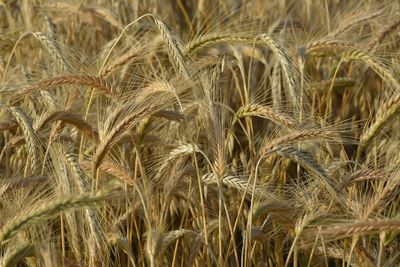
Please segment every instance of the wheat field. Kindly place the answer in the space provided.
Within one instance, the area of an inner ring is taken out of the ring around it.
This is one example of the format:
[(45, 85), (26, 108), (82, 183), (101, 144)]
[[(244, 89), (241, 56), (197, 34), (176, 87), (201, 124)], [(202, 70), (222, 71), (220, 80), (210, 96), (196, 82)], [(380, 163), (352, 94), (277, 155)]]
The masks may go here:
[(81, 0), (1, 0), (0, 9), (0, 266), (69, 266), (268, 266), (272, 267), (333, 266), (400, 266), (400, 118), (400, 3), (395, 0), (368, 0), (352, 1), (330, 0), (145, 0)]

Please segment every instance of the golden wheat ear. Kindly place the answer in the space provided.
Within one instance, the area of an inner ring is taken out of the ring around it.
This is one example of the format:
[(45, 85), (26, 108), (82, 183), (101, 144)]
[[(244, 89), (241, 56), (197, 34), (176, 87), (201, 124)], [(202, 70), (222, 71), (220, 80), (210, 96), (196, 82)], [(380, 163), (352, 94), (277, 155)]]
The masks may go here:
[(0, 243), (4, 244), (7, 240), (11, 238), (15, 235), (22, 229), (31, 225), (36, 224), (45, 220), (53, 216), (58, 214), (63, 211), (93, 205), (97, 203), (105, 200), (110, 197), (110, 190), (108, 191), (100, 191), (93, 193), (88, 193), (75, 196), (67, 197), (62, 198), (42, 205), (31, 211), (18, 217), (7, 223), (1, 228), (0, 233)]
[(400, 4), (396, 1), (305, 1), (289, 0), (169, 1), (161, 0), (101, 1), (101, 6), (93, 0), (79, 1), (10, 1), (0, 1), (0, 212), (0, 266), (246, 266), (259, 265), (284, 267), (295, 266), (400, 266), (399, 211), (400, 173), (399, 90)]
[(24, 245), (16, 247), (12, 249), (7, 250), (5, 254), (1, 258), (0, 260), (1, 266), (7, 267), (16, 266), (19, 262), (23, 261), (26, 257), (30, 257), (35, 255), (35, 246), (29, 243)]
[[(93, 158), (93, 166), (94, 170), (98, 170), (97, 169), (103, 160), (108, 151), (109, 151), (114, 143), (118, 141), (121, 137), (123, 132), (130, 128), (138, 122), (143, 116), (148, 115), (151, 110), (151, 107), (147, 106), (144, 107), (140, 107), (129, 114), (115, 125), (112, 129), (106, 129), (110, 131), (100, 138), (100, 142), (98, 147)], [(120, 115), (117, 112), (116, 116)], [(112, 117), (114, 116), (109, 116)]]
[[(32, 160), (31, 165), (31, 173), (35, 173), (38, 169), (39, 165), (39, 139), (37, 136), (35, 131), (32, 126), (32, 121), (20, 108), (16, 107), (10, 107), (9, 109), (12, 114), (17, 121), (23, 132), (26, 140), (26, 144), (28, 145), (29, 157), (32, 158), (27, 160)], [(25, 171), (25, 176), (27, 176), (27, 168)]]
[(64, 76), (56, 77), (46, 80), (42, 80), (35, 84), (26, 87), (21, 90), (18, 94), (22, 96), (30, 94), (36, 91), (49, 89), (53, 87), (64, 85), (90, 86), (90, 87), (98, 89), (102, 93), (108, 96), (112, 96), (113, 92), (112, 88), (108, 82), (108, 81), (102, 78), (97, 77), (93, 76), (81, 75), (68, 75)]

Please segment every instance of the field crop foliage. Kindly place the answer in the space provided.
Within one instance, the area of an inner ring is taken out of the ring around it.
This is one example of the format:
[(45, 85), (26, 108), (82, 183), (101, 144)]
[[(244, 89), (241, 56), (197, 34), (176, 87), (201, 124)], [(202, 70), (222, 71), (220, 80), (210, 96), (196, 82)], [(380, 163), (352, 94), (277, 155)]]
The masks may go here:
[(400, 5), (399, 1), (283, 0), (149, 0), (99, 1), (2, 0), (0, 7), (0, 266), (272, 266), (288, 267), (315, 266), (400, 266), (400, 255)]

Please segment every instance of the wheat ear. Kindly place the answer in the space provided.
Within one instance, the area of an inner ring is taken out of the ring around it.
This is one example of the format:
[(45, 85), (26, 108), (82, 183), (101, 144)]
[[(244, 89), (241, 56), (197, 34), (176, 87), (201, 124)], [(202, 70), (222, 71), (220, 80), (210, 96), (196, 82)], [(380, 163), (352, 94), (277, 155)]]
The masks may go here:
[(328, 175), (323, 167), (319, 165), (309, 153), (300, 150), (290, 146), (278, 150), (277, 153), (282, 156), (290, 158), (312, 172), (317, 174), (317, 180), (321, 185), (322, 187), (326, 189), (329, 194), (339, 203), (343, 206), (343, 198), (338, 192), (338, 186), (333, 182), (332, 178)]
[[(108, 161), (104, 161), (99, 168), (99, 170), (112, 175), (116, 177), (122, 181), (123, 182), (129, 185), (134, 186), (136, 185), (133, 180), (132, 176), (128, 170), (117, 164)], [(92, 167), (92, 163), (88, 161), (85, 161), (81, 163), (82, 168), (86, 171), (90, 171)]]
[(121, 136), (123, 132), (130, 128), (140, 120), (144, 116), (150, 114), (145, 114), (153, 108), (150, 106), (145, 106), (147, 107), (142, 107), (128, 115), (123, 119), (116, 125), (101, 139), (98, 147), (96, 151), (94, 156), (93, 163), (94, 170), (96, 170), (101, 163), (107, 153), (111, 147), (113, 143), (117, 142)]
[(44, 14), (43, 15), (43, 16), (47, 30), (48, 33), (50, 37), (54, 40), (56, 40), (56, 26), (53, 22), (50, 17)]
[(35, 84), (26, 87), (22, 89), (23, 90), (17, 94), (24, 95), (32, 93), (39, 90), (43, 90), (62, 85), (75, 85), (88, 86), (96, 89), (100, 92), (108, 96), (112, 96), (113, 91), (111, 86), (108, 81), (102, 78), (94, 76), (82, 75), (66, 75), (52, 78), (47, 80), (40, 81)]
[(266, 34), (261, 34), (263, 35), (258, 36), (272, 51), (277, 57), (281, 65), (282, 70), (284, 76), (287, 83), (289, 94), (294, 108), (298, 110), (302, 108), (299, 103), (305, 103), (301, 99), (300, 89), (298, 84), (299, 80), (298, 74), (299, 72), (298, 68), (291, 59), (289, 55), (283, 47), (283, 46), (278, 43)]
[(384, 28), (380, 32), (370, 43), (368, 46), (368, 49), (371, 50), (380, 44), (391, 34), (396, 31), (399, 26), (400, 28), (400, 20), (398, 20)]
[(358, 25), (367, 21), (375, 18), (378, 17), (383, 14), (383, 10), (379, 10), (379, 11), (369, 14), (367, 14), (363, 16), (355, 16), (354, 15), (355, 19), (348, 21), (344, 24), (341, 26), (340, 26), (335, 30), (329, 33), (329, 36), (333, 38), (334, 38), (343, 33), (344, 32), (348, 31), (351, 28), (356, 25)]
[(358, 156), (370, 143), (385, 127), (389, 125), (392, 120), (397, 116), (400, 110), (400, 94), (396, 94), (395, 96), (390, 97), (388, 101), (381, 106), (377, 113), (375, 117), (374, 123), (365, 130), (362, 134), (360, 138), (358, 149)]
[(233, 175), (225, 174), (218, 178), (213, 172), (211, 172), (202, 176), (202, 181), (207, 184), (217, 184), (219, 179), (223, 182), (221, 183), (231, 188), (235, 188), (242, 192), (246, 192), (251, 195), (253, 193), (259, 196), (265, 196), (266, 193), (262, 190), (256, 186), (254, 190), (253, 187), (250, 183), (249, 185), (249, 180), (246, 180), (236, 175)]
[[(354, 222), (344, 223), (340, 223), (332, 226), (328, 226), (324, 229), (320, 231), (320, 234), (324, 236), (324, 239), (329, 240), (333, 240), (342, 239), (354, 236), (368, 235), (373, 234), (379, 233), (385, 231), (400, 232), (400, 220), (396, 219), (383, 219), (381, 220), (370, 220)], [(315, 229), (311, 229), (305, 232), (306, 235), (314, 235), (311, 233), (315, 233)]]
[(294, 64), (289, 55), (283, 47), (266, 34), (262, 34), (255, 37), (249, 37), (220, 35), (216, 35), (212, 36), (202, 37), (191, 42), (185, 47), (185, 53), (188, 54), (192, 53), (196, 50), (209, 45), (222, 42), (233, 41), (244, 43), (259, 44), (268, 46), (277, 57), (281, 65), (283, 71), (284, 77), (287, 83), (289, 90), (289, 94), (294, 108), (298, 109), (300, 104), (300, 95), (298, 85), (298, 74), (299, 72), (297, 66)]
[(190, 55), (195, 53), (203, 48), (216, 44), (223, 43), (236, 43), (234, 42), (252, 44), (254, 41), (254, 37), (244, 36), (233, 36), (230, 34), (212, 34), (208, 35), (205, 35), (192, 40), (187, 44), (185, 45), (184, 50), (185, 55)]
[(305, 46), (305, 49), (306, 55), (321, 57), (326, 56), (335, 56), (341, 53), (346, 50), (352, 49), (354, 48), (354, 44), (353, 43), (345, 42), (338, 40), (333, 40), (330, 39), (326, 40), (320, 40), (312, 42)]
[(379, 170), (371, 169), (364, 170), (366, 169), (362, 169), (362, 170), (357, 171), (350, 174), (345, 178), (342, 184), (342, 188), (345, 188), (362, 181), (377, 180), (384, 181), (388, 180), (390, 177), (390, 173)]
[(343, 88), (352, 87), (356, 84), (354, 79), (344, 78), (336, 78), (334, 79), (324, 80), (320, 81), (312, 82), (306, 85), (306, 86), (308, 90), (317, 91), (326, 91), (331, 88), (334, 90)]
[(343, 62), (352, 61), (359, 61), (363, 63), (369, 67), (373, 70), (386, 82), (399, 92), (400, 90), (400, 85), (392, 72), (383, 64), (372, 56), (367, 52), (363, 51), (350, 47), (339, 45), (339, 51), (336, 51), (337, 47), (329, 45), (324, 45), (323, 44), (321, 48), (320, 45), (317, 45), (308, 49), (307, 52), (312, 55), (325, 56), (337, 56), (341, 58)]
[(251, 116), (255, 116), (265, 118), (270, 120), (276, 124), (290, 129), (294, 129), (295, 127), (295, 122), (291, 119), (285, 115), (281, 113), (279, 113), (266, 106), (258, 104), (252, 103), (254, 104), (250, 104), (240, 107), (239, 109), (236, 113), (236, 115), (235, 122), (237, 118), (243, 118)]
[[(103, 241), (105, 238), (101, 228), (99, 212), (96, 209), (90, 208), (85, 210), (85, 216), (90, 230), (94, 237), (95, 246), (90, 245), (91, 254), (95, 255), (99, 253), (104, 253)], [(76, 178), (76, 181), (80, 192), (85, 193), (89, 191), (89, 188), (86, 175), (81, 168), (78, 162), (78, 159), (76, 155), (72, 153), (66, 153), (65, 158), (73, 173)]]
[(263, 146), (261, 150), (261, 155), (265, 155), (276, 151), (283, 147), (299, 142), (308, 140), (312, 141), (321, 140), (332, 138), (336, 136), (336, 132), (325, 130), (320, 130), (312, 130), (300, 131), (288, 134), (278, 138), (273, 139)]
[(64, 211), (93, 205), (100, 202), (105, 200), (111, 196), (111, 190), (106, 191), (100, 191), (93, 193), (89, 193), (65, 197), (51, 201), (32, 210), (25, 214), (20, 215), (4, 225), (0, 230), (0, 244), (4, 244), (7, 240), (17, 234), (21, 230), (31, 225), (39, 223), (44, 221)]
[(368, 54), (360, 50), (350, 50), (341, 54), (343, 61), (355, 60), (360, 61), (364, 63), (376, 72), (382, 79), (384, 81), (391, 85), (395, 90), (400, 91), (400, 85), (398, 81), (395, 77), (393, 73), (389, 70), (387, 66), (384, 65), (380, 62)]
[(38, 32), (34, 32), (33, 35), (36, 38), (45, 46), (50, 54), (55, 58), (57, 62), (61, 67), (62, 71), (69, 71), (71, 68), (65, 58), (62, 54), (62, 52), (57, 42), (50, 36), (46, 34)]
[(18, 263), (22, 261), (25, 258), (29, 256), (34, 256), (34, 247), (32, 244), (28, 243), (23, 245), (12, 249), (8, 249), (5, 254), (1, 257), (0, 262), (0, 266), (7, 267), (11, 267), (18, 266)]
[(78, 115), (70, 112), (68, 111), (55, 111), (45, 118), (37, 128), (37, 131), (39, 131), (49, 123), (57, 121), (62, 121), (62, 122), (70, 124), (74, 126), (78, 129), (84, 134), (90, 138), (94, 139), (96, 141), (100, 140), (99, 139), (99, 134), (97, 130), (93, 127), (85, 120)]
[(190, 76), (186, 63), (185, 56), (182, 51), (182, 43), (180, 39), (177, 34), (173, 32), (160, 20), (153, 15), (153, 19), (156, 26), (161, 33), (165, 42), (167, 45), (168, 51), (172, 59), (174, 65), (177, 69), (180, 75), (189, 80)]
[(35, 173), (39, 165), (39, 140), (32, 126), (32, 121), (20, 108), (16, 107), (10, 107), (9, 109), (10, 111), (17, 121), (22, 130), (27, 144), (30, 157), (32, 157), (32, 162), (31, 169), (32, 173)]
[(160, 181), (162, 175), (167, 167), (175, 160), (179, 157), (192, 154), (192, 153), (200, 151), (198, 147), (196, 145), (188, 144), (181, 144), (176, 148), (169, 152), (168, 154), (163, 161), (158, 169), (156, 174), (155, 177), (156, 182)]
[(112, 63), (102, 70), (100, 76), (106, 78), (110, 76), (113, 73), (119, 68), (127, 63), (134, 58), (140, 55), (142, 51), (134, 47), (118, 58), (113, 61)]

